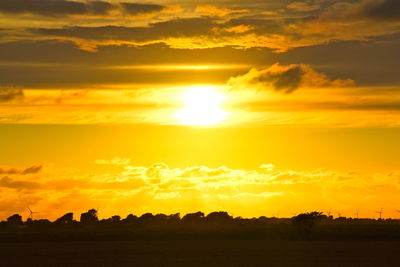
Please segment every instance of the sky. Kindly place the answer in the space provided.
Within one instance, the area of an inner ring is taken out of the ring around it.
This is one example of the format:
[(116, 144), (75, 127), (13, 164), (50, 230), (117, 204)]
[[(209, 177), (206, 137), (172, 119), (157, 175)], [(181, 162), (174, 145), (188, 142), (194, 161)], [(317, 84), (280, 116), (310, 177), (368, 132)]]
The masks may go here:
[(129, 214), (227, 211), (235, 216), (293, 216), (299, 213), (316, 210), (335, 215), (377, 218), (382, 208), (384, 217), (400, 218), (400, 169), (399, 164), (400, 138), (400, 2), (396, 0), (225, 0), (204, 1), (170, 0), (141, 1), (119, 0), (86, 1), (74, 0), (1, 0), (0, 5), (0, 163), (0, 221), (15, 213), (28, 217), (28, 207), (37, 212), (36, 217), (55, 219), (70, 211), (77, 215), (91, 208), (98, 208), (100, 217)]

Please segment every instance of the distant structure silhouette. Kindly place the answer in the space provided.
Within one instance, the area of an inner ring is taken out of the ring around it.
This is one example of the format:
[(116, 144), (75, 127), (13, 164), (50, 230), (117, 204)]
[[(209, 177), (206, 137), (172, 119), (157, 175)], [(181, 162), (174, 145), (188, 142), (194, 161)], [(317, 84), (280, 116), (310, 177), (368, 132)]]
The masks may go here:
[(359, 219), (359, 210), (357, 210), (354, 215), (357, 216), (354, 218)]
[(28, 218), (31, 220), (33, 220), (33, 215), (38, 213), (39, 212), (32, 211), (30, 208), (30, 207), (27, 208), (29, 212), (29, 214)]
[(379, 214), (379, 220), (382, 220), (383, 209), (381, 207), (380, 211), (376, 211), (377, 214)]

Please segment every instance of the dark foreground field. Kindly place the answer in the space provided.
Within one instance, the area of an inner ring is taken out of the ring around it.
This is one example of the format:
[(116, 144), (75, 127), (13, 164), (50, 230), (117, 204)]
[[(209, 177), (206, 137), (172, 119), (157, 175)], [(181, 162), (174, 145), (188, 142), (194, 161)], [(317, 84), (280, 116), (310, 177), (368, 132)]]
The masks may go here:
[(148, 240), (139, 240), (135, 241), (63, 242), (0, 243), (0, 266), (7, 266), (400, 266), (400, 242), (396, 241), (287, 241), (265, 240)]

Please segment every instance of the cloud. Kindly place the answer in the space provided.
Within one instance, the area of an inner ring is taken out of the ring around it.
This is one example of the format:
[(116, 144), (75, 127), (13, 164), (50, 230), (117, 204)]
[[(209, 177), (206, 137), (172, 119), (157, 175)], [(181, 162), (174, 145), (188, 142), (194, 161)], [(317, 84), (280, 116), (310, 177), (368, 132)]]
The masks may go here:
[(226, 16), (232, 14), (238, 14), (251, 12), (249, 10), (245, 9), (236, 9), (220, 8), (216, 6), (212, 5), (198, 5), (195, 10), (195, 12), (201, 13), (205, 15), (212, 16), (216, 16), (221, 17)]
[(254, 29), (254, 27), (253, 26), (241, 24), (241, 25), (230, 27), (223, 29), (225, 31), (231, 33), (235, 33), (239, 34), (248, 32)]
[(209, 177), (227, 175), (227, 174), (231, 173), (231, 171), (228, 167), (223, 166), (213, 169), (203, 166), (197, 166), (193, 167), (190, 167), (185, 169), (180, 175), (183, 177)]
[[(4, 32), (4, 40), (13, 40), (22, 38), (33, 39), (56, 39), (62, 41), (72, 41), (82, 49), (94, 52), (100, 46), (119, 46), (123, 45), (138, 46), (161, 43), (177, 49), (202, 49), (220, 47), (230, 47), (238, 49), (259, 48), (268, 48), (276, 52), (282, 53), (294, 48), (320, 45), (340, 40), (361, 40), (365, 41), (372, 37), (389, 35), (399, 31), (399, 1), (392, 0), (331, 1), (308, 0), (289, 3), (286, 9), (279, 8), (279, 16), (266, 18), (263, 13), (271, 8), (284, 7), (285, 3), (270, 3), (266, 5), (259, 3), (249, 6), (239, 5), (237, 9), (223, 8), (213, 5), (198, 5), (194, 11), (208, 17), (197, 17), (191, 13), (185, 12), (178, 6), (142, 3), (95, 1), (82, 2), (66, 0), (28, 0), (35, 4), (30, 5), (22, 4), (22, 0), (5, 0), (0, 7), (0, 11), (19, 14), (27, 12), (51, 16), (76, 15), (84, 15), (85, 23), (77, 23), (73, 21), (63, 24), (72, 26), (60, 27), (60, 23), (33, 29)], [(157, 14), (168, 14), (182, 13), (182, 18), (163, 17), (162, 21), (148, 19)], [(132, 28), (129, 16), (139, 20)], [(313, 16), (302, 15), (298, 12), (313, 12)], [(63, 5), (67, 6), (63, 8), (57, 7)], [(91, 19), (90, 15), (96, 15)]]
[(112, 14), (112, 12), (117, 11), (117, 15), (124, 16), (122, 15), (134, 16), (164, 12), (170, 12), (180, 10), (180, 9), (173, 6), (168, 6), (153, 4), (122, 2), (121, 3), (104, 1), (88, 1), (56, 0), (2, 0), (0, 3), (0, 13), (13, 14), (21, 14), (28, 13), (36, 15), (53, 17), (60, 16), (83, 15), (88, 16), (92, 15), (99, 16), (107, 16)]
[[(325, 18), (345, 20), (350, 21), (355, 20), (366, 19), (382, 21), (400, 21), (400, 2), (396, 0), (364, 0), (359, 2), (351, 3), (343, 3), (334, 5), (328, 12), (321, 16)], [(341, 11), (340, 13), (334, 14), (335, 9), (337, 11)]]
[(115, 157), (117, 158), (113, 158), (110, 160), (99, 159), (95, 161), (96, 164), (101, 165), (126, 165), (130, 164), (131, 160), (132, 159), (127, 158), (123, 158)]
[(275, 165), (273, 164), (262, 164), (259, 168), (263, 170), (268, 172), (272, 172), (275, 168)]
[(0, 103), (2, 102), (6, 102), (16, 100), (20, 100), (24, 98), (24, 93), (22, 89), (12, 88), (0, 88)]
[(389, 35), (399, 32), (400, 20), (400, 2), (396, 0), (364, 0), (355, 2), (341, 2), (334, 4), (318, 15), (315, 19), (295, 24), (291, 27), (306, 38), (310, 36), (320, 35), (320, 42), (329, 42), (335, 40), (365, 40), (371, 37)]
[(137, 15), (147, 14), (160, 12), (166, 9), (167, 7), (162, 5), (152, 4), (148, 4), (130, 3), (125, 2), (120, 4), (122, 7), (123, 11), (130, 15), (136, 16)]
[[(73, 170), (57, 168), (47, 170), (46, 175), (35, 177), (35, 181), (29, 180), (29, 176), (19, 177), (16, 173), (0, 177), (0, 185), (2, 192), (0, 196), (0, 216), (5, 217), (12, 212), (24, 212), (27, 202), (46, 217), (57, 218), (67, 211), (79, 212), (100, 205), (103, 216), (145, 212), (190, 212), (194, 209), (207, 212), (216, 208), (245, 216), (266, 215), (265, 205), (281, 209), (283, 215), (287, 216), (291, 212), (298, 212), (304, 209), (317, 209), (322, 210), (334, 207), (341, 209), (343, 213), (352, 211), (354, 205), (368, 206), (381, 205), (385, 197), (396, 199), (400, 189), (400, 172), (370, 174), (366, 173), (346, 173), (323, 170), (299, 171), (275, 168), (270, 164), (263, 164), (260, 169), (250, 170), (234, 169), (226, 167), (189, 166), (185, 168), (171, 168), (163, 162), (149, 166), (124, 166), (122, 170), (115, 173), (105, 173), (93, 174), (80, 170)], [(391, 202), (393, 206), (387, 208), (397, 208), (400, 202)], [(135, 203), (134, 210), (125, 203)], [(8, 207), (6, 203), (16, 203)]]
[(217, 25), (213, 19), (209, 18), (188, 18), (186, 19), (175, 19), (163, 22), (151, 23), (145, 27), (108, 26), (96, 27), (84, 27), (76, 26), (52, 29), (46, 28), (31, 29), (30, 31), (37, 34), (51, 36), (68, 37), (99, 41), (121, 41), (144, 42), (160, 42), (163, 38), (188, 36), (188, 37), (200, 35), (210, 34), (213, 27)]
[(71, 26), (60, 28), (34, 28), (28, 29), (29, 33), (46, 38), (54, 38), (63, 41), (72, 41), (82, 49), (95, 52), (98, 46), (119, 46), (123, 45), (142, 46), (153, 44), (165, 44), (171, 48), (180, 49), (204, 49), (226, 47), (231, 47), (236, 49), (253, 48), (270, 48), (278, 52), (284, 52), (293, 47), (309, 45), (307, 41), (293, 41), (291, 36), (285, 34), (282, 30), (282, 24), (275, 21), (259, 20), (234, 20), (221, 23), (216, 17), (203, 17), (199, 18), (178, 18), (160, 22), (152, 23), (146, 26), (131, 27), (125, 26), (101, 26), (97, 27)]
[(293, 2), (286, 7), (289, 9), (290, 9), (301, 12), (307, 12), (319, 10), (322, 7), (318, 4), (316, 4), (311, 1), (306, 1), (308, 2)]
[(40, 15), (45, 16), (55, 16), (78, 15), (90, 14), (101, 15), (107, 14), (110, 11), (116, 7), (112, 4), (104, 1), (93, 1), (83, 2), (64, 0), (2, 0), (0, 3), (0, 12), (2, 13), (17, 14), (28, 13)]
[(353, 100), (355, 101), (341, 102), (333, 102), (331, 101), (315, 103), (311, 103), (305, 106), (305, 108), (312, 109), (317, 109), (321, 110), (325, 109), (336, 110), (343, 110), (376, 111), (389, 111), (400, 112), (400, 101), (386, 100), (388, 101), (374, 100)]
[(168, 165), (167, 165), (163, 163), (156, 163), (158, 164), (154, 164), (147, 169), (144, 176), (147, 178), (145, 180), (151, 184), (159, 184), (163, 182), (163, 179), (166, 179), (168, 176), (169, 169)]
[(116, 6), (108, 2), (104, 1), (90, 1), (86, 3), (87, 7), (87, 10), (89, 14), (102, 15), (107, 15), (111, 11), (117, 8)]
[(0, 168), (0, 174), (15, 175), (21, 175), (36, 174), (40, 172), (42, 170), (43, 166), (41, 165), (35, 165), (24, 169), (16, 168), (6, 168), (4, 167)]
[(37, 189), (41, 188), (41, 184), (36, 182), (29, 181), (23, 180), (18, 180), (12, 179), (6, 176), (0, 179), (0, 187), (6, 188), (19, 189)]
[(354, 81), (349, 79), (345, 80), (333, 80), (327, 77), (325, 74), (315, 71), (311, 66), (302, 64), (295, 64), (284, 66), (277, 63), (268, 68), (260, 69), (252, 69), (246, 74), (230, 78), (228, 84), (233, 90), (238, 89), (246, 89), (251, 88), (259, 90), (271, 90), (288, 94), (300, 88), (341, 87), (354, 85)]
[(37, 166), (32, 166), (23, 170), (21, 174), (23, 175), (30, 174), (34, 174), (38, 173), (42, 170), (43, 166), (41, 165), (35, 165)]
[[(206, 17), (196, 17), (172, 18), (159, 22), (152, 21), (148, 24), (143, 22), (140, 26), (132, 27), (125, 23), (96, 26), (80, 25), (67, 26), (62, 28), (53, 27), (29, 29), (27, 34), (31, 39), (33, 34), (42, 38), (54, 38), (64, 41), (68, 40), (76, 43), (80, 48), (95, 52), (98, 46), (125, 45), (141, 46), (150, 44), (163, 43), (172, 48), (183, 49), (201, 49), (217, 47), (231, 47), (239, 49), (256, 48), (269, 48), (276, 52), (285, 52), (294, 48), (319, 45), (339, 40), (365, 40), (370, 37), (387, 35), (398, 32), (400, 23), (397, 18), (396, 12), (391, 13), (391, 10), (397, 10), (398, 3), (391, 0), (364, 0), (359, 2), (345, 2), (335, 3), (331, 1), (322, 2), (318, 1), (292, 2), (283, 17), (269, 18), (255, 16), (253, 11), (245, 9), (236, 9), (220, 8), (213, 5), (203, 5), (197, 6), (196, 11), (208, 16)], [(183, 11), (166, 5), (130, 3), (123, 2), (117, 5), (121, 12), (133, 16), (148, 14), (176, 12)], [(289, 13), (291, 10), (304, 11), (314, 11), (313, 16), (303, 17)], [(249, 16), (237, 17), (232, 15), (249, 12)], [(381, 23), (372, 23), (377, 21)]]

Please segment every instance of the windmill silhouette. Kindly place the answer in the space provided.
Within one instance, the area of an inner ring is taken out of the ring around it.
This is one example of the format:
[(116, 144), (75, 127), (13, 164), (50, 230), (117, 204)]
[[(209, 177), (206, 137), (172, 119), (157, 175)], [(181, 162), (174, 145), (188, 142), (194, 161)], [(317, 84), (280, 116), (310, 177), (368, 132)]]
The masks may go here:
[(382, 220), (383, 209), (381, 207), (380, 211), (376, 211), (375, 213), (379, 214), (379, 220)]
[(356, 219), (359, 219), (359, 211), (358, 209), (354, 215), (356, 216)]
[(32, 211), (30, 208), (30, 207), (27, 208), (29, 212), (29, 217), (27, 217), (31, 220), (33, 220), (33, 215), (38, 213), (39, 212)]
[(330, 217), (331, 215), (331, 209), (329, 209), (328, 213), (327, 211), (327, 216)]

